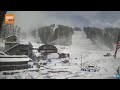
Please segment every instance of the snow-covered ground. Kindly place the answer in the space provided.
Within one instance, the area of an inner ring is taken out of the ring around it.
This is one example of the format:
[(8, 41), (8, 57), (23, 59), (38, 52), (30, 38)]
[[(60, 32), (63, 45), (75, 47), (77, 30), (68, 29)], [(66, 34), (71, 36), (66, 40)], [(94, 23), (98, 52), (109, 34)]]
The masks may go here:
[[(113, 56), (105, 57), (103, 56), (107, 53), (111, 53), (112, 56), (114, 53), (114, 51), (106, 50), (99, 49), (96, 45), (92, 45), (91, 41), (89, 39), (88, 40), (84, 31), (75, 31), (75, 32), (72, 38), (72, 45), (70, 46), (64, 46), (56, 45), (57, 48), (60, 53), (64, 52), (66, 53), (70, 53), (69, 63), (62, 63), (63, 60), (66, 60), (64, 59), (57, 59), (57, 54), (52, 54), (48, 56), (51, 61), (52, 62), (48, 62), (47, 65), (44, 66), (39, 69), (39, 71), (33, 72), (28, 71), (14, 74), (15, 75), (2, 75), (2, 73), (0, 74), (0, 78), (4, 78), (9, 79), (7, 78), (22, 79), (58, 79), (106, 79), (115, 78), (117, 73), (116, 70), (120, 64), (120, 52), (118, 49), (117, 58), (118, 59), (114, 59)], [(91, 65), (93, 64), (99, 67), (100, 68), (99, 71), (95, 72), (93, 72), (81, 71), (81, 57), (82, 59), (82, 67), (85, 65)], [(65, 49), (61, 48), (64, 47), (65, 47)], [(38, 47), (37, 44), (36, 46)]]

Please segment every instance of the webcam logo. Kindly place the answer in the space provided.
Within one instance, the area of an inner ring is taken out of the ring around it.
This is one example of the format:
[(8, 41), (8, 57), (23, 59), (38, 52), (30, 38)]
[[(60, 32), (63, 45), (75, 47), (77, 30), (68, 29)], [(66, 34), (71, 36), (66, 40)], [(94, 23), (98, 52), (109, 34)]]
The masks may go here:
[(119, 78), (120, 78), (120, 74), (116, 74), (116, 77)]
[(14, 24), (15, 19), (15, 15), (13, 14), (5, 14), (5, 24)]

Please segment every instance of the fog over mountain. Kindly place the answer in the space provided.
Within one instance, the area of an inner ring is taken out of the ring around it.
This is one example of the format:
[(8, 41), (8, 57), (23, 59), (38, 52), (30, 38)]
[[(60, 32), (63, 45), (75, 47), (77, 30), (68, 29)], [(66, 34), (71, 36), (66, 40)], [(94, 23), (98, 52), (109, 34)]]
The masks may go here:
[(29, 30), (34, 29), (32, 28), (37, 28), (41, 26), (49, 25), (54, 24), (59, 24), (66, 25), (74, 27), (76, 26), (78, 27), (91, 26), (100, 27), (100, 28), (108, 26), (117, 27), (119, 27), (120, 25), (120, 11), (9, 11), (6, 13), (14, 13), (15, 15), (15, 24), (16, 24), (20, 26), (21, 26), (22, 30), (28, 31)]
[[(120, 31), (120, 11), (9, 11), (6, 13), (14, 13), (15, 15), (15, 25), (21, 26), (20, 27), (21, 29), (19, 30), (28, 32), (27, 35), (23, 35), (27, 37), (29, 33), (33, 35), (32, 36), (36, 38), (36, 32), (40, 33), (38, 34), (40, 40), (41, 38), (42, 43), (49, 43), (56, 44), (59, 40), (59, 43), (61, 38), (61, 44), (64, 45), (64, 44), (66, 45), (70, 44), (71, 46), (71, 33), (70, 37), (58, 38), (58, 36), (69, 36), (67, 31), (68, 29), (71, 30), (70, 28), (73, 27), (72, 29), (73, 31), (75, 26), (85, 31), (87, 36), (87, 38), (91, 40), (93, 44), (98, 44), (98, 42), (99, 42), (108, 47), (111, 49), (114, 49), (114, 44), (116, 44), (116, 40), (118, 35), (119, 30)], [(55, 24), (54, 29), (50, 26), (54, 24)], [(55, 30), (56, 24), (57, 26), (61, 25), (59, 28), (58, 26)], [(86, 28), (81, 28), (83, 27), (88, 27)], [(55, 31), (56, 33), (52, 33)], [(60, 29), (61, 33), (59, 32)], [(119, 28), (115, 28), (118, 27), (119, 27)], [(58, 32), (60, 33), (59, 35)], [(99, 46), (101, 46), (100, 44)], [(49, 38), (50, 37), (52, 38)], [(64, 43), (65, 42), (67, 43)]]

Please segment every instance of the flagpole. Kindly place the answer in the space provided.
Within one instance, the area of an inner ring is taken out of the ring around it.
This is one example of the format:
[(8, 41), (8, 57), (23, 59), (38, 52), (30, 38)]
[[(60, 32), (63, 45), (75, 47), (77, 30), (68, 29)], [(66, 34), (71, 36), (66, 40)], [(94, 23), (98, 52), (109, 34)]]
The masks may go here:
[(117, 49), (117, 45), (116, 48), (114, 55), (113, 55), (116, 60)]
[(119, 39), (120, 32), (119, 32), (117, 41), (116, 48), (114, 55), (113, 55), (116, 60), (116, 56), (118, 48), (118, 44), (120, 37)]

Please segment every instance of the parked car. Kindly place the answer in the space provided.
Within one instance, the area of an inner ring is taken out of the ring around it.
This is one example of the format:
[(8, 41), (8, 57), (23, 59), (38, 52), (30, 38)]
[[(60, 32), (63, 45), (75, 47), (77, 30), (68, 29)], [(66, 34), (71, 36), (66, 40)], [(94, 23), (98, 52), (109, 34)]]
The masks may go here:
[(70, 56), (70, 54), (68, 53), (60, 53), (59, 56), (59, 58), (69, 58)]
[(99, 71), (99, 67), (98, 67), (94, 65), (89, 65), (87, 66), (83, 67), (85, 68), (81, 68), (82, 71), (95, 72)]
[(112, 55), (110, 53), (106, 53), (108, 54), (104, 55), (104, 57), (108, 57)]
[(69, 63), (69, 60), (63, 60), (62, 63)]

